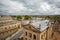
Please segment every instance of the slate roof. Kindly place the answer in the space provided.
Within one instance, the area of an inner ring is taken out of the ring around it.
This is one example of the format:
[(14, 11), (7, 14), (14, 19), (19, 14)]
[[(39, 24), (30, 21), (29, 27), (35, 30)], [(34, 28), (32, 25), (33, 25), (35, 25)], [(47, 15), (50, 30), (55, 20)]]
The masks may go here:
[(21, 23), (24, 25), (30, 24), (31, 25), (36, 28), (40, 31), (42, 31), (48, 28), (49, 26), (50, 24), (51, 26), (51, 22), (48, 20), (44, 20), (46, 19), (42, 20), (41, 19), (39, 20), (32, 20), (28, 21), (30, 20), (25, 20)]

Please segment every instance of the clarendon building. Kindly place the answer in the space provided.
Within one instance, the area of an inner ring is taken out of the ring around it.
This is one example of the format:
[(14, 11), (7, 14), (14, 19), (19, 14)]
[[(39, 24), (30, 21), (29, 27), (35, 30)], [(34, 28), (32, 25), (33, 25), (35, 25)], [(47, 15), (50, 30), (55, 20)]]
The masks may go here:
[(50, 21), (46, 19), (38, 18), (37, 19), (35, 18), (31, 20), (29, 21), (30, 20), (26, 20), (22, 21), (22, 26), (24, 29), (24, 37), (23, 35), (22, 40), (51, 40), (52, 38), (52, 29), (53, 25), (51, 24), (54, 24)]

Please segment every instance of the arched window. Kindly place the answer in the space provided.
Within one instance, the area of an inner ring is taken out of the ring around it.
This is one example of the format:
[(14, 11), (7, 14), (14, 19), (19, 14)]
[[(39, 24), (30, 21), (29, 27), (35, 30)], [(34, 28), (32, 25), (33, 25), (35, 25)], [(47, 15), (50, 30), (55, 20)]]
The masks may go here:
[(25, 32), (26, 37), (27, 36), (27, 32)]
[(36, 39), (36, 35), (33, 35), (33, 39), (37, 40)]
[(24, 39), (27, 40), (27, 38)]
[(43, 39), (43, 35), (41, 35), (41, 39)]
[(29, 32), (29, 37), (32, 38), (32, 34), (30, 33)]
[(7, 29), (7, 27), (4, 28)]
[(18, 25), (18, 28), (20, 28), (20, 25)]

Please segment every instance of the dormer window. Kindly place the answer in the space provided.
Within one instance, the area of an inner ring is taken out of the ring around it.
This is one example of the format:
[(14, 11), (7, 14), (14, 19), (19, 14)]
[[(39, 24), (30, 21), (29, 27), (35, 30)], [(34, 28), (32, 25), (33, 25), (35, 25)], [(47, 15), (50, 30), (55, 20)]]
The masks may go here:
[(48, 22), (45, 23), (48, 24)]
[(40, 30), (41, 25), (39, 23), (39, 28), (38, 29)]
[(47, 27), (49, 24), (48, 22)]

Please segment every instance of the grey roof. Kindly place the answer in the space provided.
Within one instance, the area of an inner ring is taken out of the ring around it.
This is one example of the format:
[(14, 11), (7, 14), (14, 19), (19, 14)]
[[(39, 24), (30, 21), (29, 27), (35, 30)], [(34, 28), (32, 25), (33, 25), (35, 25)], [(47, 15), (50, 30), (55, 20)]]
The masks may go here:
[[(50, 24), (51, 26), (51, 22), (48, 20), (44, 20), (46, 19), (42, 20), (31, 20), (31, 21), (30, 25), (31, 25), (36, 28), (40, 31), (42, 31), (49, 27)], [(25, 25), (29, 23), (30, 21), (28, 20), (25, 21), (25, 19), (22, 24)]]
[(38, 29), (39, 31), (43, 31), (44, 30), (48, 27), (49, 27), (50, 23), (49, 20), (41, 20), (39, 21), (35, 20), (37, 21), (33, 20), (31, 23), (31, 25)]

